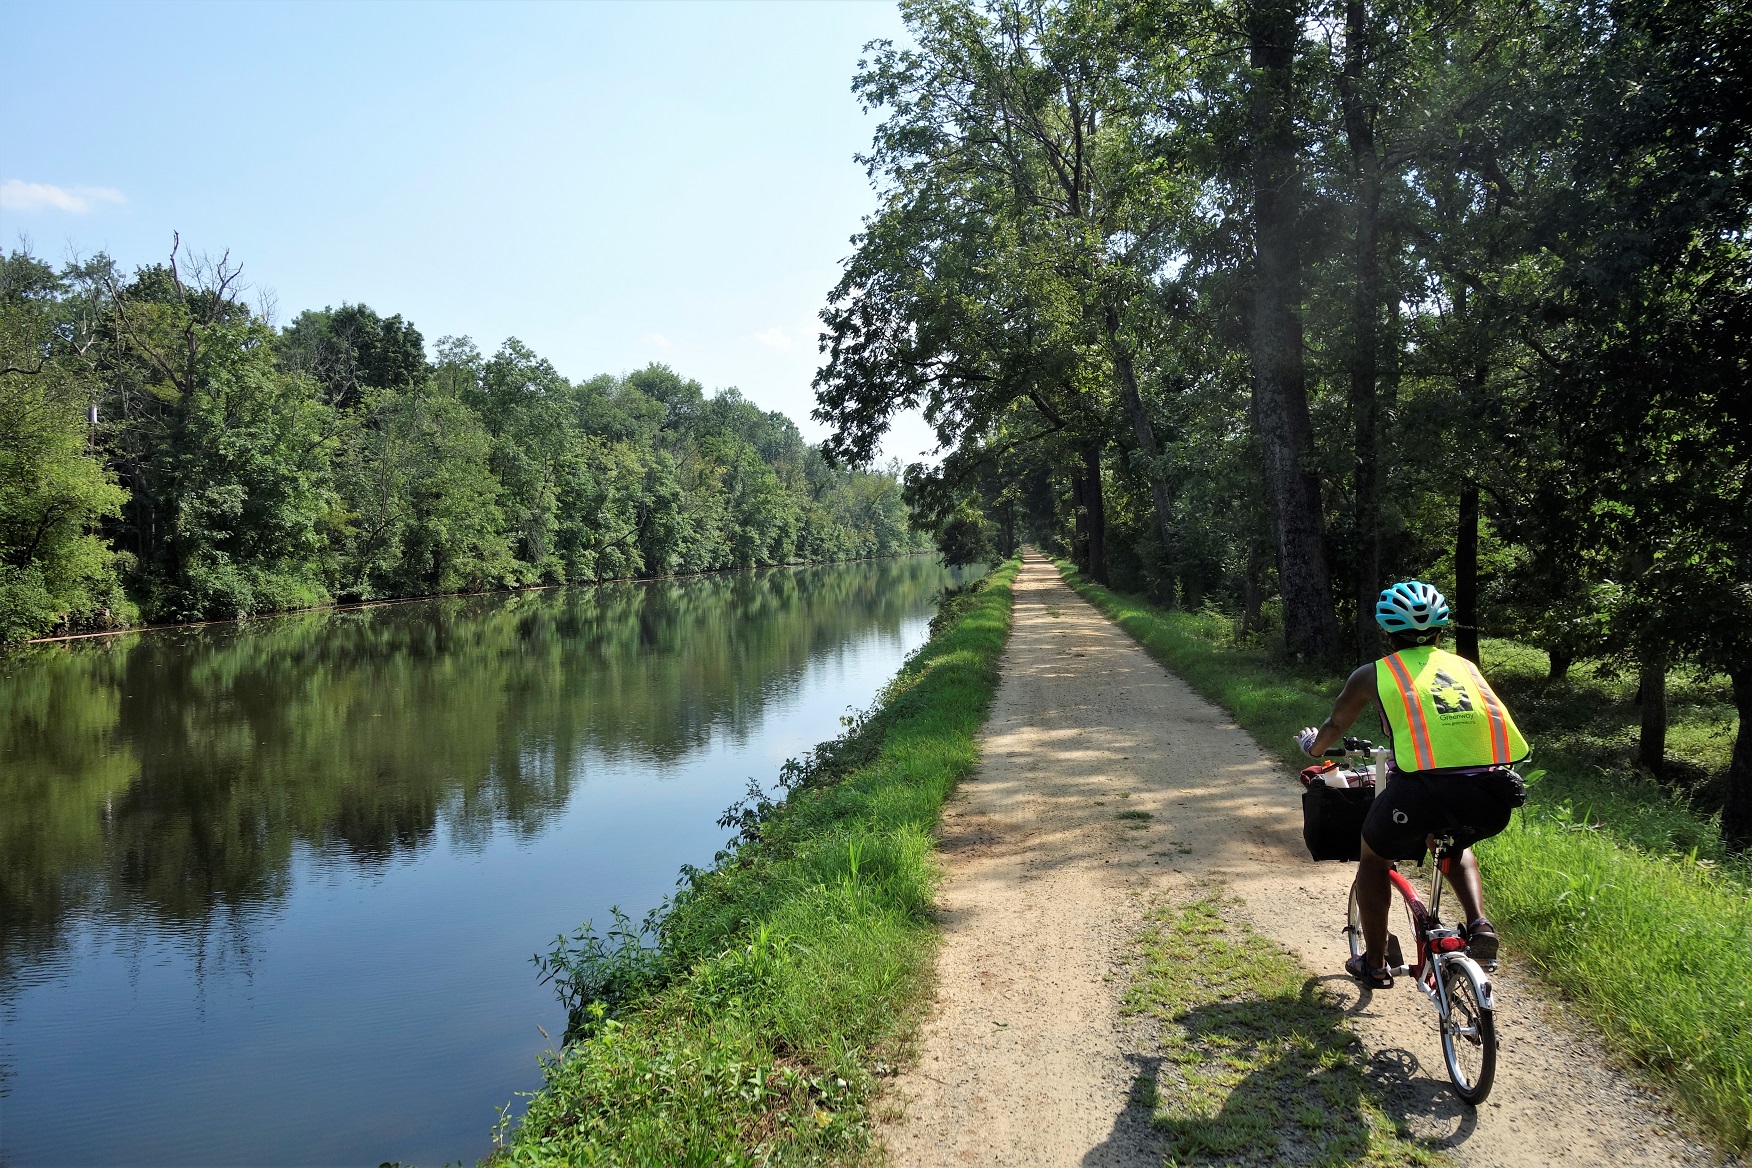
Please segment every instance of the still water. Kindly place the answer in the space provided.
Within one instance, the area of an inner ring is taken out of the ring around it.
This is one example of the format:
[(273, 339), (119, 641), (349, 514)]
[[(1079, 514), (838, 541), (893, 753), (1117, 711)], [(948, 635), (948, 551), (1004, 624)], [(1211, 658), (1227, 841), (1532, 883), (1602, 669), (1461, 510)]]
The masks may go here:
[(74, 643), (0, 658), (0, 1164), (469, 1164), (489, 1150), (496, 1109), (539, 1084), (538, 1057), (565, 1020), (528, 960), (558, 934), (617, 905), (639, 917), (672, 890), (680, 864), (706, 864), (726, 836), (716, 817), (754, 777), (770, 784), (783, 761), (833, 733), (847, 706), (864, 706), (924, 637), (934, 598), (953, 577), (933, 559), (929, 558), (415, 603)]

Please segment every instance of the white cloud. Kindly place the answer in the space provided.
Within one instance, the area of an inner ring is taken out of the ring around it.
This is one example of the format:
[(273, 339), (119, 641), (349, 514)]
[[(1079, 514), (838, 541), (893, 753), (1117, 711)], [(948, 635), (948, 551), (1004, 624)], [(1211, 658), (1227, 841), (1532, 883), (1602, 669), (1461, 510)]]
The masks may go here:
[(0, 209), (29, 212), (49, 209), (75, 214), (85, 214), (109, 204), (125, 205), (127, 200), (121, 192), (111, 188), (79, 187), (64, 188), (50, 184), (27, 182), (17, 179), (9, 179), (0, 184)]
[(653, 331), (645, 334), (640, 338), (644, 342), (649, 343), (665, 349), (673, 347), (672, 343), (665, 335), (660, 332)]
[(773, 327), (754, 334), (754, 339), (763, 346), (782, 352), (789, 351), (794, 347), (793, 343), (782, 328)]

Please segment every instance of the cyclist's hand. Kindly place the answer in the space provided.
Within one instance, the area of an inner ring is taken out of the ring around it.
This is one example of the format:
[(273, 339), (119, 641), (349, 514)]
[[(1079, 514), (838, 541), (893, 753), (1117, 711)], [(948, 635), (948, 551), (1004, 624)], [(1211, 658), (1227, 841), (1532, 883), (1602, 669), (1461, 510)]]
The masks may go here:
[(1318, 730), (1313, 727), (1306, 727), (1296, 735), (1297, 744), (1304, 754), (1312, 755), (1312, 749), (1318, 735)]

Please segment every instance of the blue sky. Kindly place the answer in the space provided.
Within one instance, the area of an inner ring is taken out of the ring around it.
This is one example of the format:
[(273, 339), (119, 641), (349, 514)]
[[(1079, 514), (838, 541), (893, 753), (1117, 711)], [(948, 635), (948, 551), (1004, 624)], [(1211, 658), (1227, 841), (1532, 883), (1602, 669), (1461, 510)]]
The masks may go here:
[[(269, 293), (281, 324), (303, 309), (356, 301), (412, 320), (428, 338), (468, 334), (485, 350), (516, 335), (574, 379), (662, 361), (714, 388), (735, 384), (761, 405), (786, 411), (815, 439), (822, 429), (808, 420), (820, 309), (874, 195), (852, 155), (868, 146), (874, 121), (859, 109), (849, 83), (866, 41), (905, 36), (897, 10), (887, 3), (406, 4), (44, 4), (2, 0), (0, 33), (12, 46), (0, 84), (0, 240), (11, 248), (22, 235), (45, 260), (104, 250), (128, 266), (163, 259), (177, 230), (188, 248), (212, 254), (229, 249), (257, 293)], [(898, 426), (886, 450), (910, 462), (934, 442), (915, 418)]]

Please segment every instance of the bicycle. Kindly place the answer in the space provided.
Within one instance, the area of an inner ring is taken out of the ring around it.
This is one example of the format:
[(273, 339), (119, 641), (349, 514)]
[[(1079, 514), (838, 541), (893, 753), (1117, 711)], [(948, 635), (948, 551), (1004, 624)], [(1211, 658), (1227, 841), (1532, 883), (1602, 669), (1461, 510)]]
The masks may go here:
[[(1387, 970), (1395, 977), (1410, 977), (1438, 1013), (1442, 1049), (1450, 1079), (1461, 1100), (1475, 1107), (1486, 1099), (1493, 1083), (1497, 1058), (1493, 987), (1488, 975), (1467, 953), (1467, 942), (1457, 929), (1443, 925), (1439, 917), (1445, 875), (1454, 858), (1452, 836), (1433, 837), (1430, 898), (1427, 907), (1395, 863), (1389, 870), (1389, 879), (1403, 902), (1415, 947), (1415, 961), (1406, 962), (1398, 937), (1388, 933)], [(1371, 786), (1386, 779), (1383, 752), (1366, 740), (1346, 738), (1344, 748), (1327, 751), (1328, 757), (1344, 757), (1345, 765), (1320, 774), (1336, 773), (1347, 787)], [(1352, 958), (1362, 955), (1365, 947), (1354, 880), (1344, 932)]]

